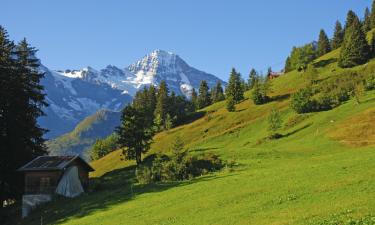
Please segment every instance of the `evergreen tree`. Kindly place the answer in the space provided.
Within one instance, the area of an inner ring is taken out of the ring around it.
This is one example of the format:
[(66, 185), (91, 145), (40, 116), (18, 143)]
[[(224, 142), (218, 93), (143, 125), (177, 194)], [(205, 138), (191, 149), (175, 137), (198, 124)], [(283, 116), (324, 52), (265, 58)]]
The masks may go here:
[(267, 72), (267, 77), (269, 80), (270, 75), (271, 77), (272, 72), (273, 72), (271, 67), (268, 67)]
[(347, 29), (352, 26), (353, 22), (358, 20), (358, 22), (360, 22), (358, 16), (353, 12), (355, 11), (349, 10), (347, 14), (346, 22), (345, 27), (344, 31), (345, 29), (345, 33)]
[(191, 95), (191, 101), (194, 107), (194, 110), (197, 110), (198, 108), (198, 104), (197, 100), (198, 98), (196, 90), (193, 88)]
[(255, 69), (253, 67), (250, 72), (249, 77), (248, 83), (249, 89), (252, 89), (255, 83), (258, 78), (258, 75)]
[(157, 92), (156, 101), (155, 111), (154, 113), (155, 117), (159, 115), (161, 121), (161, 125), (163, 128), (165, 124), (165, 120), (168, 112), (168, 106), (169, 96), (168, 98), (169, 91), (167, 85), (165, 81), (161, 81), (159, 88)]
[(330, 44), (328, 37), (323, 29), (321, 29), (320, 32), (318, 41), (317, 52), (318, 56), (321, 56), (326, 54), (331, 51)]
[(141, 156), (149, 150), (152, 139), (153, 134), (152, 129), (148, 126), (147, 121), (146, 115), (144, 112), (136, 110), (132, 105), (128, 105), (123, 109), (121, 117), (121, 122), (120, 126), (116, 128), (116, 132), (118, 135), (118, 143), (121, 148), (123, 148), (123, 154), (125, 158), (130, 160), (135, 159), (138, 166), (141, 162), (142, 158)]
[(0, 128), (0, 203), (7, 199), (17, 199), (20, 195), (22, 190), (19, 188), (22, 184), (16, 169), (23, 165), (37, 156), (47, 154), (43, 136), (46, 131), (37, 125), (37, 118), (44, 115), (42, 110), (47, 104), (44, 99), (43, 88), (39, 81), (43, 78), (43, 74), (39, 72), (39, 62), (35, 55), (36, 50), (30, 46), (24, 38), (16, 47), (13, 42), (9, 40), (6, 30), (0, 26)]
[(289, 72), (293, 70), (291, 63), (291, 60), (289, 56), (288, 56), (285, 62), (284, 71), (285, 73)]
[(207, 82), (204, 80), (202, 80), (200, 84), (199, 91), (198, 100), (197, 98), (198, 108), (201, 109), (211, 104), (211, 99), (209, 91), (209, 88)]
[(365, 33), (369, 32), (371, 29), (370, 13), (370, 11), (368, 7), (367, 6), (365, 10), (364, 17), (362, 27), (362, 28), (364, 32)]
[(370, 48), (367, 42), (366, 37), (361, 28), (360, 22), (357, 16), (353, 21), (351, 26), (346, 29), (345, 33), (344, 42), (343, 42), (339, 60), (339, 66), (344, 68), (351, 67), (365, 63), (368, 61), (370, 54)]
[(371, 56), (374, 57), (375, 55), (375, 31), (374, 32), (373, 30), (370, 44)]
[(229, 96), (228, 98), (227, 96), (226, 107), (229, 112), (234, 112), (236, 110), (235, 107), (235, 101), (234, 101), (232, 96)]
[(335, 29), (334, 34), (332, 41), (332, 49), (339, 49), (337, 48), (341, 47), (344, 37), (344, 32), (341, 24), (338, 20), (335, 25)]
[(370, 25), (370, 29), (371, 29), (375, 28), (375, 0), (374, 0), (372, 4), (372, 6), (369, 20), (370, 22), (369, 21)]
[(232, 97), (235, 103), (238, 103), (244, 99), (244, 91), (241, 79), (241, 75), (233, 68), (231, 72), (228, 84), (226, 88), (226, 96), (228, 97)]
[(225, 99), (224, 92), (220, 81), (217, 81), (216, 85), (212, 90), (211, 96), (213, 104), (214, 103), (221, 101)]

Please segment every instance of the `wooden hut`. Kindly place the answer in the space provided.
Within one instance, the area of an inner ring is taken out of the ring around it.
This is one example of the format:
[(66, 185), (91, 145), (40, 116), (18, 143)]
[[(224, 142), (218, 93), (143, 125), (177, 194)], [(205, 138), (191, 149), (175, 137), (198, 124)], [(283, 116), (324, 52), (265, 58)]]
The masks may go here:
[(39, 156), (17, 170), (24, 173), (24, 183), (23, 208), (23, 217), (27, 216), (31, 209), (37, 205), (51, 200), (53, 194), (56, 193), (68, 197), (76, 197), (88, 188), (89, 180), (89, 172), (94, 171), (92, 167), (80, 157), (78, 155), (74, 156)]

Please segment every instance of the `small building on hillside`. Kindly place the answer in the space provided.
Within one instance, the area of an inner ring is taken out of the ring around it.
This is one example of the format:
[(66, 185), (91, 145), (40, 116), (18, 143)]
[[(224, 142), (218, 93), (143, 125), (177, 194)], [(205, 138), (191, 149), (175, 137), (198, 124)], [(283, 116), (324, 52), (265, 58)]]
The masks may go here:
[(89, 179), (89, 172), (95, 171), (90, 165), (77, 155), (75, 156), (39, 156), (17, 170), (24, 173), (24, 191), (22, 209), (22, 216), (25, 218), (34, 207), (42, 203), (50, 201), (55, 193), (56, 194), (68, 197), (74, 197), (78, 196), (88, 189)]
[(270, 72), (272, 73), (268, 74), (268, 78), (271, 80), (277, 78), (285, 73), (283, 72)]

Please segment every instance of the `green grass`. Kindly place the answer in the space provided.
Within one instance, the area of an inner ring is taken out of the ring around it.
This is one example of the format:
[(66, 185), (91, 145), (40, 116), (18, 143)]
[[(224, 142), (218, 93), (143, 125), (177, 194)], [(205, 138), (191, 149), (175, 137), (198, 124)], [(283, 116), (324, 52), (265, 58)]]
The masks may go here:
[[(375, 162), (375, 147), (371, 141), (357, 146), (347, 145), (342, 140), (354, 132), (362, 133), (366, 129), (375, 130), (375, 123), (364, 122), (366, 126), (358, 126), (354, 129), (348, 128), (348, 121), (357, 121), (360, 117), (368, 121), (375, 121), (373, 111), (375, 107), (375, 91), (367, 92), (362, 98), (362, 104), (358, 105), (351, 99), (333, 110), (309, 114), (301, 118), (290, 109), (288, 95), (307, 83), (301, 74), (294, 71), (273, 81), (273, 96), (282, 96), (280, 100), (257, 107), (247, 99), (236, 106), (237, 112), (227, 112), (223, 101), (203, 110), (211, 113), (193, 122), (156, 135), (150, 153), (161, 152), (169, 153), (170, 144), (178, 135), (182, 138), (191, 153), (214, 152), (225, 160), (234, 160), (237, 164), (233, 171), (228, 169), (188, 181), (164, 184), (140, 185), (135, 183), (134, 174), (134, 162), (121, 160), (121, 153), (116, 151), (99, 160), (92, 163), (96, 170), (92, 175), (96, 182), (100, 183), (97, 191), (75, 199), (59, 199), (35, 211), (23, 224), (40, 224), (40, 216), (48, 224), (88, 224), (221, 224), (318, 224), (324, 221), (338, 222), (346, 221), (350, 218), (359, 219), (375, 213)], [(285, 136), (277, 140), (266, 140), (267, 132), (267, 115), (273, 107), (280, 108), (286, 126), (280, 132)], [(337, 50), (317, 60), (317, 64), (327, 59), (329, 64), (319, 68), (320, 78), (324, 79), (338, 73), (335, 58)], [(367, 66), (360, 66), (352, 70), (362, 70)], [(363, 137), (356, 135), (358, 142)], [(251, 93), (246, 93), (247, 98)]]

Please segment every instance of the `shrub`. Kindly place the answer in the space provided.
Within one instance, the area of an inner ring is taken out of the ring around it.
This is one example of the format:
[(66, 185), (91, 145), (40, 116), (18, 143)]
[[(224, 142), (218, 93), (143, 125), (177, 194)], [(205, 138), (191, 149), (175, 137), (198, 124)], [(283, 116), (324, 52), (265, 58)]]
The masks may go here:
[(307, 88), (305, 88), (301, 89), (292, 95), (291, 102), (291, 108), (295, 110), (298, 113), (305, 113), (314, 111), (315, 109), (316, 102), (312, 99), (313, 95), (313, 92), (311, 88), (309, 87)]
[(168, 157), (164, 155), (157, 155), (151, 165), (150, 168), (144, 165), (137, 168), (136, 172), (136, 176), (139, 182), (139, 183), (146, 184), (154, 182), (163, 182), (180, 181), (188, 179), (206, 174), (210, 172), (218, 171), (224, 167), (224, 163), (218, 156), (212, 153), (209, 153), (197, 156), (191, 156), (182, 151), (178, 153), (175, 152), (172, 157)]
[(374, 74), (369, 75), (365, 81), (365, 89), (368, 90), (375, 90), (375, 73), (372, 73)]
[(137, 179), (140, 184), (148, 184), (152, 182), (152, 176), (150, 168), (146, 166), (139, 165), (136, 169), (135, 174)]

